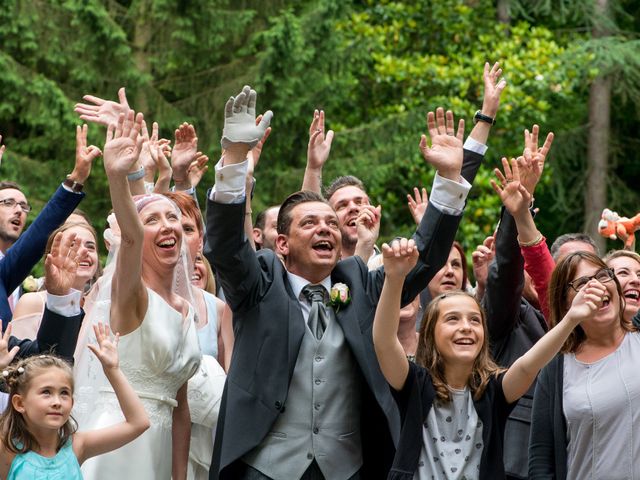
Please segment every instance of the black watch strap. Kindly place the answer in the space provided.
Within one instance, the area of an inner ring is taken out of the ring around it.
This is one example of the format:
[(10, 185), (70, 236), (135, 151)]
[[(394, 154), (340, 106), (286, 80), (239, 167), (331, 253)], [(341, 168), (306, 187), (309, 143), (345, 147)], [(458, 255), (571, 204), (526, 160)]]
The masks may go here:
[(473, 123), (476, 124), (480, 121), (493, 125), (497, 124), (495, 118), (485, 115), (480, 111), (482, 110), (478, 110), (475, 114), (473, 118)]
[(63, 184), (64, 185), (73, 191), (73, 192), (78, 193), (82, 192), (84, 186), (82, 183), (76, 182), (67, 177), (64, 181)]

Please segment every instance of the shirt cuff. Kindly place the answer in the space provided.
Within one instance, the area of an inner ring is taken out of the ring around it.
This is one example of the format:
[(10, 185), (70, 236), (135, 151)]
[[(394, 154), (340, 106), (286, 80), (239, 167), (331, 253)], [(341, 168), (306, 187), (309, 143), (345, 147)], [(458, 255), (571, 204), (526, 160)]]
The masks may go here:
[(240, 203), (245, 201), (246, 189), (246, 176), (248, 168), (248, 161), (246, 160), (242, 163), (223, 166), (221, 158), (215, 166), (215, 183), (210, 192), (210, 200), (220, 203)]
[(488, 146), (476, 140), (469, 136), (464, 144), (464, 149), (477, 153), (484, 156), (487, 150), (488, 150)]
[(465, 205), (466, 199), (471, 187), (468, 181), (460, 176), (460, 182), (453, 181), (442, 177), (436, 172), (432, 189), (429, 198), (429, 203), (432, 204), (443, 213), (451, 215), (461, 215)]
[(80, 290), (71, 289), (71, 293), (61, 296), (52, 294), (47, 291), (46, 305), (49, 310), (61, 316), (70, 317), (80, 314), (81, 310), (80, 305), (82, 294)]

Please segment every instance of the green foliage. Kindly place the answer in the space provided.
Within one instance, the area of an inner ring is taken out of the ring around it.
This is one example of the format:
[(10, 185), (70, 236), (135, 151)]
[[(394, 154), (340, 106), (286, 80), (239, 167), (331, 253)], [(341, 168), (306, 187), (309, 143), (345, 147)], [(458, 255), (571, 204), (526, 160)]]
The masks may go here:
[[(0, 10), (0, 133), (8, 147), (2, 166), (3, 177), (23, 183), (37, 211), (73, 165), (75, 124), (79, 122), (72, 109), (85, 93), (113, 99), (119, 86), (126, 85), (130, 104), (161, 124), (161, 135), (171, 138), (175, 127), (184, 120), (196, 123), (200, 147), (215, 161), (220, 152), (219, 142), (225, 99), (249, 83), (259, 91), (259, 110), (274, 110), (273, 131), (258, 167), (254, 212), (279, 201), (302, 184), (309, 125), (315, 108), (325, 109), (328, 127), (336, 131), (332, 154), (324, 172), (325, 182), (346, 172), (364, 179), (373, 202), (383, 204), (382, 240), (411, 233), (414, 227), (405, 201), (414, 186), (430, 186), (434, 173), (419, 154), (418, 145), (428, 111), (442, 105), (466, 120), (469, 134), (473, 113), (481, 107), (483, 91), (482, 70), (485, 62), (500, 61), (508, 84), (489, 144), (486, 160), (472, 189), (459, 238), (469, 252), (494, 230), (501, 204), (488, 183), (502, 156), (517, 156), (522, 150), (522, 131), (539, 122), (543, 134), (552, 129), (557, 135), (547, 171), (536, 193), (540, 227), (550, 239), (564, 231), (581, 229), (589, 83), (599, 74), (613, 75), (615, 103), (611, 148), (616, 176), (610, 178), (611, 207), (629, 215), (636, 212), (638, 197), (632, 189), (639, 175), (637, 127), (640, 98), (638, 39), (640, 8), (635, 0), (612, 0), (612, 25), (604, 23), (593, 14), (593, 3), (576, 0), (512, 0), (510, 25), (497, 22), (494, 0), (281, 0), (233, 2), (224, 0), (6, 0)], [(87, 186), (89, 197), (83, 205), (99, 227), (109, 208), (108, 189), (99, 161)], [(612, 28), (612, 37), (591, 40), (589, 31), (596, 25)], [(102, 147), (105, 129), (91, 125), (89, 141)], [(202, 196), (212, 177), (203, 180)]]

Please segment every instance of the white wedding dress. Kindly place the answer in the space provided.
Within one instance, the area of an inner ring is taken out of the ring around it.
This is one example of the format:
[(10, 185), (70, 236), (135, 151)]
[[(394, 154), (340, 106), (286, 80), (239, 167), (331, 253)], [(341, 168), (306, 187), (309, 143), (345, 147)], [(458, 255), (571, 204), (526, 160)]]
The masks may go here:
[[(120, 337), (118, 348), (121, 368), (130, 383), (141, 399), (149, 416), (151, 427), (134, 441), (115, 451), (87, 460), (81, 468), (85, 480), (122, 480), (127, 479), (144, 480), (148, 479), (167, 480), (171, 479), (172, 455), (172, 412), (177, 403), (175, 399), (178, 389), (190, 379), (198, 369), (201, 356), (193, 316), (193, 307), (186, 319), (155, 292), (147, 288), (149, 300), (148, 309), (140, 327), (131, 333)], [(79, 370), (80, 378), (76, 375), (77, 389), (77, 412), (80, 430), (95, 430), (121, 422), (124, 418), (115, 395), (109, 384), (96, 378), (101, 371), (99, 362), (92, 355), (85, 358), (82, 363), (91, 362)], [(83, 380), (88, 380), (88, 386), (83, 386)]]

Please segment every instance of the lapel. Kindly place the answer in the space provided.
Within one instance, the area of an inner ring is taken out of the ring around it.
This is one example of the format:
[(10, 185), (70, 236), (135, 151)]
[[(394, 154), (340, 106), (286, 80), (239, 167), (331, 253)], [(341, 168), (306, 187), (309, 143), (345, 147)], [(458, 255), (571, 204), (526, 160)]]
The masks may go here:
[(299, 301), (295, 297), (288, 280), (286, 269), (283, 268), (283, 281), (287, 294), (287, 304), (288, 310), (287, 314), (288, 334), (288, 377), (290, 382), (292, 376), (299, 352), (302, 339), (304, 335), (304, 321)]
[[(336, 320), (341, 327), (352, 352), (361, 366), (365, 365), (367, 362), (365, 358), (365, 351), (362, 332), (360, 326), (358, 312), (358, 302), (363, 301), (358, 296), (363, 294), (363, 291), (356, 291), (351, 281), (342, 275), (338, 268), (332, 272), (332, 285), (336, 283), (343, 283), (348, 286), (351, 297), (351, 302), (346, 306), (340, 307), (337, 313), (334, 308)], [(362, 368), (363, 372), (366, 369)]]

